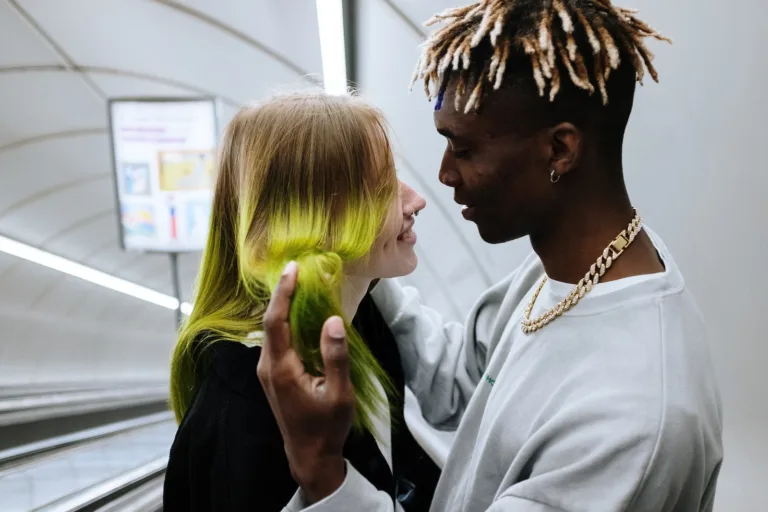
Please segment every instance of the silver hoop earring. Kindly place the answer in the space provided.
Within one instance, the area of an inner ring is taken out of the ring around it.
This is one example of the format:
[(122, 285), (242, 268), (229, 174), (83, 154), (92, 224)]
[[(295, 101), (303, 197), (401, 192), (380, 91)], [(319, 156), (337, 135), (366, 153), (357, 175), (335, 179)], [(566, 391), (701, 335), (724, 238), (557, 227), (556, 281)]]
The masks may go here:
[(558, 175), (554, 169), (551, 170), (550, 179), (551, 183), (557, 183), (560, 179), (560, 175)]

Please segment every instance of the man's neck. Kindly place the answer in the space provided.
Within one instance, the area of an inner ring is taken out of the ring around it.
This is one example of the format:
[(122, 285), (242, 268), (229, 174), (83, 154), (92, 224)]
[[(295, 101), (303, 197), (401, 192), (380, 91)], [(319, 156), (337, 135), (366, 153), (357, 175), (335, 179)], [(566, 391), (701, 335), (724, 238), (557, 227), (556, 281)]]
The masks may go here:
[[(597, 200), (585, 201), (564, 209), (565, 214), (557, 219), (542, 232), (531, 235), (531, 242), (534, 250), (542, 261), (547, 275), (553, 280), (575, 284), (584, 276), (609, 244), (629, 225), (635, 214), (626, 192), (612, 195), (612, 201), (601, 201)], [(663, 268), (652, 242), (645, 232), (641, 231), (630, 247), (616, 260), (616, 264), (601, 278), (602, 282), (611, 281), (631, 276), (660, 272)]]

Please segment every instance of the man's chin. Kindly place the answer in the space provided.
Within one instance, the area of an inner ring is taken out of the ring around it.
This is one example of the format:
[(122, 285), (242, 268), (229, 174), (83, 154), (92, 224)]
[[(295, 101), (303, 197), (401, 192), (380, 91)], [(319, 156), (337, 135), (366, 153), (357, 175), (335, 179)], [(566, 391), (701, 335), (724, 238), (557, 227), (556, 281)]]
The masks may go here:
[(503, 227), (499, 225), (491, 225), (484, 223), (476, 222), (479, 234), (483, 241), (489, 244), (500, 244), (509, 242), (526, 236), (524, 233), (517, 234), (507, 229), (503, 229)]

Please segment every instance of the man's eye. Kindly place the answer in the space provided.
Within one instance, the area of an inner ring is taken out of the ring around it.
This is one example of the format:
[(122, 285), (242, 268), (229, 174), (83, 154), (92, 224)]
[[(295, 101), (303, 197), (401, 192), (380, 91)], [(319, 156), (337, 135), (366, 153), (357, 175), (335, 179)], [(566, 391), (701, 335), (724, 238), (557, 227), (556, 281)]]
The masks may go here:
[(464, 159), (468, 158), (469, 154), (469, 150), (455, 150), (453, 153), (454, 158), (459, 159)]

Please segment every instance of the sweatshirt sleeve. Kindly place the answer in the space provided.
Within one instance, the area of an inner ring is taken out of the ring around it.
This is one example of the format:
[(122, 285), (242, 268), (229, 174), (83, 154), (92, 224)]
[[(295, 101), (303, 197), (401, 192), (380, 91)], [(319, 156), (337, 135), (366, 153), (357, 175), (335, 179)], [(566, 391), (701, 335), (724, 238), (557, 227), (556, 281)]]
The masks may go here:
[(456, 428), (471, 397), (485, 371), (487, 361), (506, 324), (506, 318), (498, 322), (499, 312), (514, 274), (484, 293), (472, 309), (464, 325), (457, 322), (449, 322), (437, 311), (422, 305), (419, 293), (415, 288), (401, 286), (396, 280), (382, 280), (370, 292), (396, 340), (401, 356), (406, 382), (417, 398), (425, 419), (438, 429), (451, 430)]
[(392, 497), (386, 493), (378, 490), (359, 473), (349, 462), (345, 460), (347, 472), (344, 482), (334, 493), (322, 500), (310, 506), (307, 506), (301, 488), (296, 492), (291, 500), (282, 512), (403, 512), (402, 507), (398, 504), (393, 503)]

